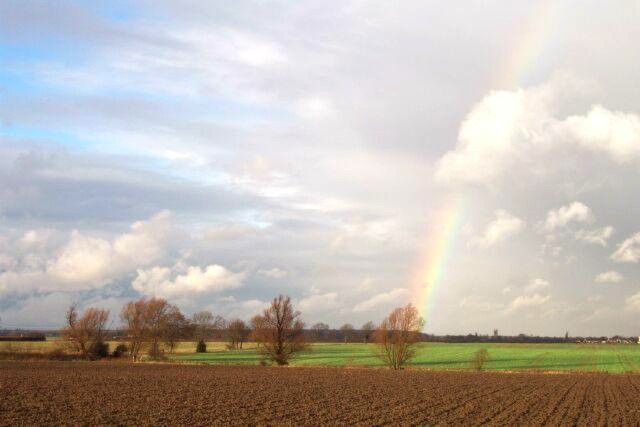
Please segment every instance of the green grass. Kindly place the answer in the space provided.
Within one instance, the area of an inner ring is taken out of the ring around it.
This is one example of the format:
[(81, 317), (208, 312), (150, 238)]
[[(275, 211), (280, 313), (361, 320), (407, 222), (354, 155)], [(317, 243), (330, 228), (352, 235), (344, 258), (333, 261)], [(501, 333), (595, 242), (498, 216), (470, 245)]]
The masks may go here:
[[(410, 364), (414, 367), (439, 370), (452, 369), (470, 370), (469, 365), (474, 353), (481, 348), (487, 348), (490, 360), (485, 366), (485, 370), (510, 371), (530, 370), (547, 371), (604, 371), (613, 373), (640, 372), (640, 345), (634, 344), (610, 345), (606, 344), (468, 344), (422, 343), (418, 345), (417, 355)], [(324, 343), (312, 345), (293, 360), (291, 364), (295, 366), (382, 366), (382, 362), (374, 356), (375, 345), (355, 343), (353, 344)], [(172, 360), (184, 362), (219, 364), (259, 364), (262, 357), (257, 353), (255, 343), (246, 343), (243, 350), (227, 350), (224, 342), (207, 342), (207, 353), (195, 353), (196, 342), (181, 342), (176, 347), (173, 354), (168, 357)], [(22, 342), (16, 343), (0, 342), (0, 350), (25, 351), (49, 351), (55, 348), (64, 348), (61, 342), (53, 340), (38, 342)], [(109, 342), (112, 351), (119, 342)]]
[[(410, 366), (437, 370), (456, 369), (470, 369), (469, 365), (474, 353), (481, 348), (487, 348), (490, 360), (485, 366), (485, 370), (506, 371), (534, 370), (543, 371), (604, 371), (613, 373), (632, 372), (640, 372), (640, 345), (574, 344), (465, 344), (420, 343), (415, 357)], [(295, 366), (382, 366), (382, 362), (373, 355), (374, 346), (363, 344), (314, 344), (290, 363)], [(172, 359), (177, 361), (218, 364), (258, 364), (262, 358), (253, 347), (241, 350), (226, 350), (223, 345), (213, 348), (209, 347), (207, 353), (191, 353), (183, 352), (173, 355)]]

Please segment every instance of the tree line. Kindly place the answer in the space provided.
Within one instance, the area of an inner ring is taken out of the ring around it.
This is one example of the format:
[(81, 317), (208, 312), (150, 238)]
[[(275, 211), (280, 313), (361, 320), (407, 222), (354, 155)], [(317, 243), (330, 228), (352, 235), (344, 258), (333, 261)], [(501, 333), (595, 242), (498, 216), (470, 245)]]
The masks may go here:
[[(206, 352), (206, 341), (212, 339), (226, 339), (228, 349), (241, 349), (245, 341), (252, 340), (258, 344), (257, 349), (265, 361), (270, 361), (278, 365), (286, 365), (303, 350), (307, 349), (312, 337), (318, 340), (327, 339), (333, 331), (325, 323), (318, 323), (312, 326), (311, 331), (306, 330), (299, 311), (294, 309), (290, 296), (279, 295), (272, 300), (269, 306), (251, 318), (250, 323), (238, 318), (229, 320), (208, 311), (199, 311), (188, 318), (173, 304), (162, 298), (142, 298), (127, 303), (120, 312), (123, 344), (117, 346), (112, 356), (129, 356), (134, 362), (146, 356), (152, 359), (162, 359), (165, 351), (173, 352), (178, 342), (188, 340), (196, 340), (196, 352)], [(378, 325), (367, 321), (358, 332), (351, 324), (344, 324), (339, 330), (339, 335), (345, 343), (351, 341), (357, 334), (366, 343), (375, 342), (375, 354), (392, 369), (401, 369), (415, 354), (415, 344), (420, 341), (424, 321), (412, 303), (395, 309)], [(76, 353), (87, 358), (105, 357), (109, 354), (107, 322), (110, 316), (110, 310), (90, 307), (80, 313), (76, 304), (69, 307), (66, 313), (66, 324), (60, 334)]]

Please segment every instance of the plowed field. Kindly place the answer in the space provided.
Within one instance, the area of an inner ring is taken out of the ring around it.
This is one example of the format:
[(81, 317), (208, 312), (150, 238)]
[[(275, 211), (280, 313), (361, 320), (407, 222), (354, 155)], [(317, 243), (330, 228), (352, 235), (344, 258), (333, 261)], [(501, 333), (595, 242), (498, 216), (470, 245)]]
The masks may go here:
[(169, 365), (66, 362), (37, 363), (33, 362), (0, 362), (0, 425), (65, 424), (274, 424), (308, 425), (381, 424), (423, 425), (428, 424), (528, 424), (636, 425), (640, 423), (640, 375), (583, 374), (551, 374), (444, 372), (412, 370), (394, 372), (383, 369), (305, 368)]

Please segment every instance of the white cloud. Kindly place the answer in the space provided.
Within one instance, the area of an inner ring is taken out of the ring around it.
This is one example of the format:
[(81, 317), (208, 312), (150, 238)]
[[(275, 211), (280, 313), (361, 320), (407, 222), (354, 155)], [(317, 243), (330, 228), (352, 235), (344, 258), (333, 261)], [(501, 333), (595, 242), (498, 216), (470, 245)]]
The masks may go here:
[(156, 261), (162, 257), (164, 251), (173, 229), (173, 217), (171, 213), (166, 210), (155, 215), (148, 220), (135, 222), (131, 227), (131, 231), (116, 238), (113, 244), (114, 255), (120, 258), (119, 262), (128, 263), (130, 264), (133, 259), (137, 265), (148, 265)]
[(512, 215), (505, 210), (497, 210), (495, 213), (495, 219), (488, 224), (481, 236), (477, 236), (471, 240), (471, 246), (489, 247), (504, 241), (508, 238), (520, 232), (525, 226), (525, 222), (519, 218)]
[(56, 278), (63, 282), (85, 286), (89, 288), (102, 286), (110, 279), (109, 274), (112, 267), (112, 249), (111, 244), (107, 241), (102, 239), (85, 236), (76, 231), (73, 231), (70, 242), (65, 246), (59, 256), (53, 260), (49, 261), (47, 268), (47, 272)]
[(595, 244), (606, 248), (608, 239), (612, 236), (614, 232), (614, 228), (611, 226), (604, 227), (592, 230), (580, 230), (575, 233), (575, 239), (588, 243)]
[(520, 90), (514, 91), (498, 91), (492, 92), (474, 106), (461, 125), (459, 130), (457, 147), (447, 153), (439, 160), (436, 170), (436, 180), (447, 182), (487, 183), (499, 177), (512, 164), (522, 151), (526, 152), (531, 149), (530, 145), (537, 143), (537, 137), (532, 128), (536, 122), (543, 122), (546, 109), (543, 105), (545, 99), (537, 92)]
[(148, 220), (135, 222), (131, 227), (131, 231), (117, 236), (112, 240), (89, 235), (76, 230), (71, 231), (68, 241), (51, 252), (38, 255), (34, 251), (38, 248), (43, 251), (43, 242), (53, 232), (41, 233), (29, 231), (18, 241), (27, 247), (26, 254), (20, 259), (15, 261), (10, 270), (0, 273), (0, 292), (28, 293), (36, 290), (45, 292), (60, 291), (78, 291), (99, 288), (163, 258), (173, 229), (172, 218), (170, 212), (161, 212)]
[(355, 305), (353, 311), (357, 313), (360, 312), (370, 311), (374, 309), (380, 309), (381, 307), (390, 308), (403, 305), (405, 303), (409, 293), (408, 289), (400, 288), (396, 288), (388, 292), (380, 293), (366, 300)]
[(314, 314), (331, 311), (343, 305), (338, 299), (338, 295), (335, 291), (322, 294), (316, 294), (303, 298), (297, 303), (297, 307), (303, 314), (310, 313)]
[(563, 227), (573, 222), (584, 223), (588, 223), (594, 220), (593, 215), (589, 207), (580, 202), (575, 201), (570, 204), (548, 212), (546, 220), (544, 224), (544, 229), (547, 231), (553, 231), (558, 228)]
[(312, 97), (299, 101), (297, 106), (296, 111), (301, 117), (308, 119), (322, 119), (330, 116), (333, 112), (333, 107), (330, 100), (320, 97)]
[(626, 308), (629, 310), (633, 311), (640, 312), (640, 292), (636, 293), (637, 294), (632, 295), (626, 299)]
[(245, 275), (244, 273), (234, 273), (219, 265), (214, 264), (203, 268), (199, 266), (189, 266), (184, 274), (176, 274), (172, 269), (165, 267), (154, 267), (150, 269), (137, 271), (137, 276), (132, 283), (132, 287), (140, 293), (165, 297), (187, 296), (191, 294), (216, 293), (242, 286)]
[(273, 279), (280, 279), (285, 277), (288, 275), (288, 271), (275, 267), (274, 268), (268, 269), (262, 269), (258, 271), (259, 274), (265, 277), (267, 277)]
[(628, 238), (621, 243), (616, 250), (611, 256), (611, 259), (616, 262), (623, 263), (637, 263), (640, 259), (640, 232), (639, 232)]
[(235, 57), (238, 61), (254, 67), (270, 67), (284, 62), (286, 58), (279, 47), (275, 44), (259, 40), (251, 39), (245, 36), (236, 38)]
[(532, 295), (523, 295), (519, 296), (512, 301), (510, 305), (510, 310), (516, 310), (526, 308), (536, 307), (541, 306), (549, 302), (551, 298), (550, 294), (543, 295), (536, 293)]
[(611, 271), (604, 272), (597, 275), (594, 280), (597, 283), (618, 283), (622, 281), (623, 280), (623, 276), (619, 273), (616, 271), (611, 270)]
[(54, 230), (50, 229), (32, 229), (25, 232), (23, 236), (20, 240), (20, 244), (28, 248), (35, 248), (42, 249), (46, 244), (49, 240), (54, 232)]
[(594, 105), (586, 116), (569, 116), (562, 125), (577, 143), (589, 149), (599, 151), (610, 155), (615, 161), (622, 163), (637, 159), (640, 155), (640, 118), (635, 114), (608, 110), (600, 105)]
[(528, 292), (533, 292), (542, 290), (546, 289), (550, 286), (550, 282), (544, 279), (538, 278), (531, 280), (525, 289)]
[(564, 119), (554, 116), (558, 105), (567, 81), (554, 80), (542, 86), (512, 91), (492, 91), (472, 108), (460, 127), (457, 148), (446, 153), (438, 162), (435, 175), (436, 179), (442, 182), (453, 182), (487, 184), (505, 175), (511, 168), (524, 164), (541, 155), (558, 152), (561, 156), (566, 148), (583, 149), (592, 152), (604, 152), (615, 163), (624, 163), (640, 157), (640, 119), (637, 114), (611, 111), (599, 105), (592, 106), (586, 115), (573, 115)]

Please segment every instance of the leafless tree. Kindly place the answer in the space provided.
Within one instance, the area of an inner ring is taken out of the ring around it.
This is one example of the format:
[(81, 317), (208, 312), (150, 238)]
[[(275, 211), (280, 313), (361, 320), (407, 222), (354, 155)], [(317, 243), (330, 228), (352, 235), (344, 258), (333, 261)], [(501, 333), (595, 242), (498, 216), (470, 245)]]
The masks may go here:
[(126, 339), (129, 345), (129, 351), (133, 361), (137, 361), (143, 346), (147, 342), (154, 336), (159, 336), (159, 321), (156, 317), (158, 313), (158, 308), (163, 307), (167, 302), (163, 300), (164, 304), (154, 298), (149, 300), (142, 298), (136, 301), (130, 301), (121, 309), (121, 318)]
[(260, 351), (263, 355), (280, 365), (287, 365), (292, 357), (297, 353), (306, 347), (303, 335), (303, 330), (304, 324), (300, 319), (300, 312), (294, 310), (289, 297), (281, 295), (272, 301), (270, 307), (266, 308), (261, 315), (256, 315), (252, 320), (253, 337), (261, 344)]
[(216, 315), (215, 316), (209, 311), (201, 311), (193, 314), (192, 321), (195, 331), (195, 339), (199, 341), (205, 341), (214, 337), (215, 333), (225, 328), (226, 322), (222, 316)]
[(146, 313), (147, 333), (145, 334), (150, 343), (149, 355), (153, 358), (161, 357), (162, 353), (159, 345), (166, 333), (169, 316), (169, 312), (174, 308), (165, 299), (157, 298), (153, 298), (146, 301)]
[(121, 318), (126, 338), (129, 344), (129, 351), (131, 356), (134, 361), (138, 360), (144, 343), (150, 343), (149, 356), (156, 358), (160, 356), (162, 352), (159, 345), (162, 340), (166, 340), (167, 335), (170, 329), (171, 317), (179, 313), (178, 308), (168, 303), (165, 299), (157, 298), (148, 299), (142, 298), (136, 301), (131, 301), (124, 306), (121, 312)]
[(128, 343), (129, 352), (134, 362), (138, 360), (139, 355), (147, 333), (147, 315), (146, 310), (147, 302), (145, 298), (135, 301), (130, 301), (122, 308), (121, 317), (125, 336)]
[(192, 317), (192, 322), (194, 326), (194, 336), (197, 341), (203, 341), (207, 339), (211, 331), (214, 317), (210, 311), (201, 311), (193, 314)]
[(180, 311), (177, 306), (173, 305), (168, 308), (164, 336), (164, 343), (168, 346), (170, 354), (172, 353), (178, 341), (187, 337), (189, 329), (189, 322)]
[(348, 323), (346, 323), (340, 327), (340, 331), (342, 332), (343, 336), (344, 343), (347, 343), (351, 338), (353, 334), (354, 330), (354, 326)]
[(361, 328), (362, 332), (362, 335), (364, 343), (368, 343), (371, 339), (374, 331), (376, 328), (375, 324), (371, 321), (369, 321), (364, 324), (363, 324)]
[(227, 332), (229, 343), (228, 347), (231, 349), (242, 349), (243, 343), (247, 338), (250, 331), (248, 327), (244, 321), (240, 319), (235, 319), (230, 321), (227, 327)]
[(66, 326), (62, 331), (62, 335), (72, 346), (75, 350), (85, 357), (91, 357), (100, 356), (105, 344), (105, 332), (107, 323), (109, 316), (109, 310), (105, 309), (91, 308), (87, 308), (81, 316), (79, 314), (77, 304), (72, 304), (68, 309), (66, 313)]
[(397, 308), (390, 313), (382, 322), (374, 334), (374, 338), (378, 346), (377, 356), (386, 364), (393, 369), (401, 369), (409, 360), (415, 356), (415, 344), (420, 340), (420, 332), (424, 326), (424, 321), (415, 307), (410, 303), (404, 307)]
[(311, 329), (314, 333), (314, 336), (316, 340), (320, 340), (324, 338), (326, 338), (326, 336), (329, 330), (329, 325), (326, 325), (328, 324), (322, 322), (318, 322), (311, 327)]

